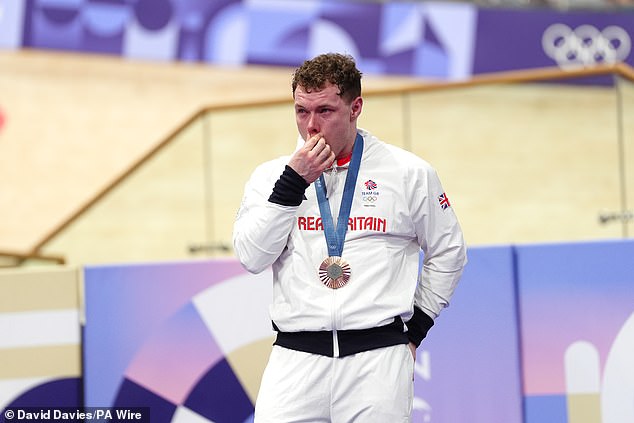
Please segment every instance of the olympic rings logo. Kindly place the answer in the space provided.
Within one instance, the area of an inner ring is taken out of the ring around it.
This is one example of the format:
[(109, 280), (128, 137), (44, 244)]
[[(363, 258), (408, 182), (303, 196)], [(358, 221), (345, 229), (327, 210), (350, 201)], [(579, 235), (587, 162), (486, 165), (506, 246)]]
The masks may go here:
[(377, 201), (378, 197), (374, 196), (365, 196), (361, 199), (365, 202), (373, 202)]
[(629, 56), (631, 49), (631, 38), (625, 30), (618, 26), (609, 26), (600, 31), (592, 25), (581, 25), (573, 30), (565, 24), (553, 24), (546, 29), (542, 37), (542, 46), (545, 53), (557, 62), (560, 67), (565, 68), (584, 66), (589, 66), (600, 63), (613, 63), (625, 60)]

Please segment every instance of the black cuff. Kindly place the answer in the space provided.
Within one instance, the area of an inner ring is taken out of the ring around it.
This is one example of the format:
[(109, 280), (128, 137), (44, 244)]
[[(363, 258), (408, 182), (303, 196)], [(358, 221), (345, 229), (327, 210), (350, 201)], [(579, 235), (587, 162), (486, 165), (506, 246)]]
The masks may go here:
[(305, 197), (304, 196), (305, 191), (309, 184), (293, 169), (289, 166), (287, 164), (284, 171), (274, 186), (273, 191), (268, 200), (270, 202), (285, 206), (299, 206)]
[(419, 308), (414, 305), (414, 312), (413, 316), (406, 324), (408, 329), (407, 333), (409, 341), (413, 343), (417, 347), (418, 347), (427, 334), (430, 329), (434, 324), (434, 320)]

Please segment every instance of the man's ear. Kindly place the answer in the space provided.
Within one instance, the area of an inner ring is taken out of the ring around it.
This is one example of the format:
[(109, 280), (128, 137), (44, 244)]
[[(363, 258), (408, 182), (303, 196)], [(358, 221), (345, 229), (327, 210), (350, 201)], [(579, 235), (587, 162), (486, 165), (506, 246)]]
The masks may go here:
[(352, 101), (351, 106), (351, 119), (353, 120), (357, 118), (358, 118), (361, 113), (363, 104), (363, 98), (359, 96)]

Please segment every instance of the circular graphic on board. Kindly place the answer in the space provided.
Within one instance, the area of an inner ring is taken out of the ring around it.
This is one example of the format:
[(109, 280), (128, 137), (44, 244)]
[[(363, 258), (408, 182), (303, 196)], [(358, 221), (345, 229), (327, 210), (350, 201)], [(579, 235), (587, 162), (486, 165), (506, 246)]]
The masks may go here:
[(198, 294), (162, 324), (158, 330), (150, 334), (127, 367), (113, 405), (117, 407), (151, 406), (152, 422), (189, 422), (240, 423), (252, 421), (259, 380), (269, 355), (273, 337), (267, 305), (271, 295), (270, 275), (264, 275), (243, 275), (217, 283)]

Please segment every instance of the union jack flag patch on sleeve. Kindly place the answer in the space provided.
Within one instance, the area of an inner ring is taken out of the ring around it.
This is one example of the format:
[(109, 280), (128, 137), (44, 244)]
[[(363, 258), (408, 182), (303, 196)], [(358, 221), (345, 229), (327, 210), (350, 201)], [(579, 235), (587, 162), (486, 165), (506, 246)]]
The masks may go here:
[(444, 210), (451, 206), (451, 205), (447, 196), (445, 193), (442, 193), (438, 198), (438, 200), (442, 209)]

